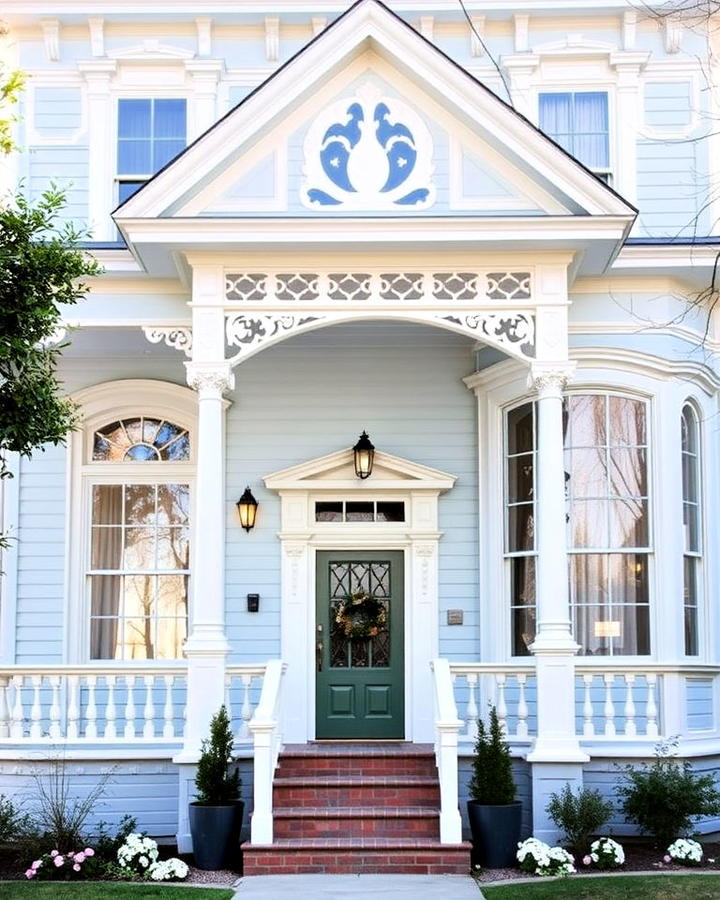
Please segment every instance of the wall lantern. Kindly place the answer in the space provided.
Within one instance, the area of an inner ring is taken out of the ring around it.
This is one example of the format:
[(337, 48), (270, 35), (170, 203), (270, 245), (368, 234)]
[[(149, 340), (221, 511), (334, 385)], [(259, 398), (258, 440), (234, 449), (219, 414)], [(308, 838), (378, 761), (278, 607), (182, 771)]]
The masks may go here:
[(255, 525), (258, 502), (250, 490), (248, 485), (236, 505), (238, 510), (241, 525), (248, 533)]
[(371, 442), (366, 432), (364, 430), (359, 439), (353, 448), (355, 475), (361, 479), (366, 479), (372, 474), (375, 447)]

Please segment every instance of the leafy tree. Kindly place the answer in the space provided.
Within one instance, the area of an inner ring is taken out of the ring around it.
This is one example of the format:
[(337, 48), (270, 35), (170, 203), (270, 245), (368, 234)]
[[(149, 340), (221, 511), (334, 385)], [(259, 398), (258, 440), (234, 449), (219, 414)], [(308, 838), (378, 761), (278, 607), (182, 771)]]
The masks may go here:
[[(18, 70), (7, 72), (0, 65), (0, 153), (7, 154), (16, 148), (12, 133), (12, 125), (17, 120), (10, 109), (18, 102), (20, 94), (24, 86), (25, 78), (24, 73)], [(4, 27), (0, 24), (0, 37), (5, 33)]]
[[(34, 203), (19, 193), (0, 209), (0, 478), (9, 476), (6, 454), (13, 451), (27, 457), (47, 443), (62, 444), (75, 422), (75, 408), (70, 401), (62, 397), (62, 389), (56, 373), (56, 364), (61, 347), (53, 343), (64, 305), (75, 304), (89, 289), (83, 278), (99, 274), (100, 267), (79, 248), (80, 233), (70, 224), (60, 226), (56, 220), (65, 202), (64, 192), (52, 186)], [(0, 538), (0, 546), (7, 546), (7, 538)]]
[(516, 788), (513, 778), (509, 747), (504, 737), (495, 706), (490, 707), (490, 725), (488, 730), (481, 719), (478, 720), (478, 731), (472, 761), (473, 774), (469, 784), (469, 795), (471, 800), (481, 804), (492, 805), (503, 805), (513, 803), (516, 798)]

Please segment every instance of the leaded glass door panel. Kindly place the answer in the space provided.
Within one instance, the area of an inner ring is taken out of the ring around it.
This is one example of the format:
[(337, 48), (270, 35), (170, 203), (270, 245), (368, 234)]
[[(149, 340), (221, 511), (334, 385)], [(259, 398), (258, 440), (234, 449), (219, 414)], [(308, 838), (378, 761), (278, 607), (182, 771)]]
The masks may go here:
[[(317, 554), (316, 683), (316, 737), (320, 739), (387, 739), (404, 737), (403, 626), (404, 584), (402, 551), (324, 551)], [(374, 636), (355, 638), (347, 636), (342, 622), (337, 622), (338, 610), (345, 599), (359, 590), (379, 600), (385, 615)]]

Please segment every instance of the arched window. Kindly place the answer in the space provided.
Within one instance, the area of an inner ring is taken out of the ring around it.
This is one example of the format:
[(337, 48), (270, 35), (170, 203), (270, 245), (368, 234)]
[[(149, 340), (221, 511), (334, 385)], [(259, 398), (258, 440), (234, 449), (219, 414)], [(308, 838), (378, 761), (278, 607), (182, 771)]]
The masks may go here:
[[(648, 499), (646, 402), (609, 394), (578, 394), (570, 394), (564, 402), (566, 495), (571, 615), (575, 637), (581, 648), (582, 655), (645, 655), (650, 653), (648, 558), (651, 550)], [(508, 411), (506, 418), (506, 555), (510, 566), (513, 654), (526, 655), (535, 633), (535, 429), (536, 404), (529, 403)]]
[(685, 654), (689, 656), (698, 656), (698, 618), (699, 572), (701, 557), (700, 455), (699, 424), (695, 410), (689, 403), (683, 407), (681, 418), (681, 438), (684, 550), (683, 562), (684, 578), (683, 590), (684, 602), (684, 640)]
[(187, 634), (190, 563), (190, 539), (194, 398), (189, 390), (160, 382), (128, 381), (88, 389), (82, 396), (86, 425), (80, 474), (83, 483), (85, 531), (82, 568), (87, 610), (76, 652), (79, 658), (117, 660), (180, 659)]

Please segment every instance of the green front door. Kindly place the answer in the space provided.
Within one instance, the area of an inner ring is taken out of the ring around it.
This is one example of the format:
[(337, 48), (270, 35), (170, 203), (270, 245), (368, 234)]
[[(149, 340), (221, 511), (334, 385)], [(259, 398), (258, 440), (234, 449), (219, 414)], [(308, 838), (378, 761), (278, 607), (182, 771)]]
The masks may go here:
[[(316, 738), (321, 739), (396, 739), (404, 737), (404, 674), (403, 649), (404, 563), (402, 551), (325, 551), (317, 553), (316, 690)], [(338, 607), (345, 598), (356, 591), (368, 592), (384, 603), (386, 621), (376, 637), (362, 639), (347, 638), (335, 619)]]

